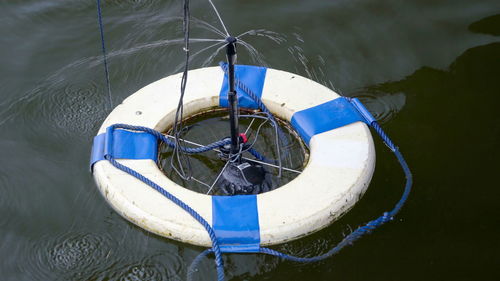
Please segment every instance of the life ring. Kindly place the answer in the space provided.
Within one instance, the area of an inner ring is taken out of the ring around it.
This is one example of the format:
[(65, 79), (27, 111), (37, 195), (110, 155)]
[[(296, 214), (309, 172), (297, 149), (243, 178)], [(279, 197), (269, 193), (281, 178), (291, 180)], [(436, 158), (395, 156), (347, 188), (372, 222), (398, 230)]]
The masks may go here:
[[(299, 114), (313, 108), (322, 111), (321, 107), (342, 98), (331, 90), (311, 80), (292, 73), (267, 68), (261, 91), (261, 100), (273, 114), (292, 123), (309, 145), (310, 155), (307, 165), (298, 177), (280, 188), (255, 196), (260, 245), (273, 245), (293, 240), (324, 228), (348, 211), (361, 198), (368, 186), (374, 170), (375, 152), (372, 137), (365, 123), (353, 119), (338, 128), (317, 132), (299, 125), (314, 125), (322, 122), (322, 117), (311, 115), (302, 119)], [(185, 211), (139, 180), (117, 169), (107, 161), (97, 161), (93, 165), (93, 175), (100, 191), (110, 205), (125, 218), (138, 226), (161, 236), (196, 245), (210, 247), (212, 243), (205, 229)], [(130, 96), (114, 109), (101, 126), (98, 136), (106, 133), (107, 128), (117, 123), (148, 127), (161, 132), (173, 126), (182, 74), (176, 74), (151, 83)], [(209, 67), (189, 71), (189, 80), (184, 98), (184, 116), (189, 116), (219, 106), (221, 86), (225, 77), (220, 67)], [(209, 223), (214, 224), (214, 197), (194, 192), (176, 184), (163, 173), (153, 159), (118, 159), (120, 163), (133, 169), (164, 188), (198, 212)]]

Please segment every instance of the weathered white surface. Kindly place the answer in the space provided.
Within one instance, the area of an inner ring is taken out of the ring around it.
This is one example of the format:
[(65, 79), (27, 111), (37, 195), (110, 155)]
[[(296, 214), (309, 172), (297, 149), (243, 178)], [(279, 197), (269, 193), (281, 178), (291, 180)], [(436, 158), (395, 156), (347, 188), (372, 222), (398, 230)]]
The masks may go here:
[[(341, 128), (314, 136), (310, 142), (310, 160), (303, 172), (294, 180), (276, 190), (258, 195), (259, 219), (262, 245), (276, 244), (295, 239), (325, 227), (350, 209), (366, 190), (373, 174), (375, 155), (373, 143), (369, 130), (365, 124), (358, 122)], [(118, 170), (105, 160), (94, 164), (94, 177), (101, 192), (114, 209), (124, 217), (138, 226), (162, 236), (197, 245), (211, 247), (211, 242), (204, 228), (188, 214), (153, 189), (133, 177)], [(101, 127), (99, 133), (104, 133), (107, 127), (116, 123), (145, 126), (162, 131), (172, 125), (180, 90), (181, 75), (177, 74), (157, 81), (143, 88), (128, 98), (113, 110)], [(329, 101), (338, 97), (335, 92), (313, 81), (291, 73), (268, 69), (262, 96), (262, 100), (274, 114), (289, 121), (295, 112)], [(184, 112), (187, 116), (218, 105), (223, 74), (218, 66), (189, 71), (189, 80), (184, 99)], [(163, 174), (153, 160), (117, 160), (152, 180), (188, 204), (210, 223), (212, 222), (211, 197), (188, 190), (174, 183)]]

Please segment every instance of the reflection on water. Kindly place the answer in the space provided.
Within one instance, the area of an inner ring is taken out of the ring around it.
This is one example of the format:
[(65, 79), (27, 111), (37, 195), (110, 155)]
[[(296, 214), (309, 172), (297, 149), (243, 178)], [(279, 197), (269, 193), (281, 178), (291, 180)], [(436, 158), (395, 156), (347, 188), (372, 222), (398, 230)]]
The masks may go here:
[(473, 23), (469, 25), (468, 29), (473, 32), (478, 33), (488, 34), (498, 36), (500, 36), (500, 14), (496, 14), (482, 19)]
[(382, 124), (387, 122), (391, 120), (398, 112), (402, 110), (404, 106), (406, 101), (406, 97), (404, 93), (398, 93), (390, 94), (382, 92), (375, 90), (371, 90), (368, 88), (363, 91), (354, 94), (367, 108), (378, 121)]

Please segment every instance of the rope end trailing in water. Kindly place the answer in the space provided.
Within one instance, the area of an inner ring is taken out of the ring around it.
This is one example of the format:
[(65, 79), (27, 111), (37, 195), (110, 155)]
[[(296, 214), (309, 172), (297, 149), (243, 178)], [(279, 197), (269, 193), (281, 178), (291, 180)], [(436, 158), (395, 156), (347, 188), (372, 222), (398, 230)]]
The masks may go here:
[(307, 258), (298, 257), (286, 254), (267, 248), (261, 248), (261, 253), (272, 255), (295, 262), (308, 263), (320, 261), (331, 257), (336, 254), (345, 247), (352, 244), (365, 235), (371, 233), (376, 229), (386, 223), (393, 220), (395, 215), (398, 213), (406, 201), (410, 193), (412, 184), (412, 174), (407, 164), (399, 150), (392, 142), (380, 127), (376, 121), (371, 123), (371, 125), (379, 135), (394, 153), (402, 168), (405, 174), (406, 182), (403, 194), (401, 198), (392, 210), (388, 212), (384, 212), (383, 215), (359, 227), (354, 231), (348, 235), (334, 247), (326, 253), (318, 256)]
[[(384, 212), (381, 216), (359, 227), (347, 236), (334, 247), (324, 254), (313, 257), (304, 258), (286, 254), (269, 248), (261, 247), (259, 250), (260, 253), (276, 256), (283, 259), (295, 262), (304, 263), (309, 263), (321, 261), (331, 257), (339, 252), (348, 245), (351, 245), (365, 235), (371, 233), (376, 229), (384, 224), (393, 220), (395, 215), (398, 213), (406, 201), (410, 193), (413, 180), (412, 178), (412, 174), (404, 158), (398, 149), (379, 125), (377, 121), (373, 119), (368, 124), (374, 129), (384, 142), (395, 155), (404, 172), (406, 178), (406, 182), (403, 194), (392, 210), (388, 212)], [(188, 280), (191, 280), (194, 269), (201, 259), (209, 254), (211, 250), (206, 250), (195, 258), (189, 268), (188, 275)]]
[[(327, 252), (318, 256), (305, 258), (290, 255), (271, 249), (262, 247), (258, 250), (261, 253), (276, 256), (283, 259), (303, 263), (309, 263), (321, 261), (331, 257), (339, 252), (345, 247), (352, 244), (365, 235), (371, 233), (376, 229), (386, 223), (393, 220), (394, 216), (398, 213), (406, 201), (410, 193), (412, 184), (412, 174), (405, 160), (399, 150), (375, 121), (371, 125), (395, 155), (401, 166), (406, 176), (406, 183), (402, 197), (391, 211), (385, 212), (379, 217), (359, 227), (347, 236), (334, 247)], [(170, 200), (182, 208), (202, 224), (209, 234), (213, 244), (212, 248), (206, 250), (201, 253), (194, 259), (189, 267), (187, 274), (188, 280), (192, 280), (196, 267), (202, 259), (211, 253), (214, 253), (217, 269), (218, 281), (224, 280), (224, 272), (222, 256), (215, 234), (210, 224), (203, 219), (197, 212), (183, 202), (155, 183), (133, 170), (119, 163), (111, 156), (107, 154), (106, 159), (115, 167), (137, 178), (152, 187)], [(148, 128), (123, 124), (117, 124), (113, 127), (117, 128), (147, 132), (152, 134), (171, 147), (177, 145), (155, 130)], [(199, 150), (186, 152), (191, 153), (198, 153), (212, 149), (221, 143), (214, 143)]]
[[(379, 217), (359, 227), (347, 236), (334, 247), (327, 252), (321, 255), (307, 258), (294, 256), (279, 252), (272, 249), (261, 247), (258, 252), (265, 254), (273, 255), (286, 260), (303, 263), (310, 263), (324, 260), (331, 257), (336, 254), (345, 247), (352, 244), (365, 235), (371, 233), (376, 229), (386, 223), (392, 220), (398, 213), (406, 201), (410, 193), (413, 180), (411, 172), (404, 158), (398, 149), (376, 121), (368, 123), (377, 133), (395, 155), (402, 168), (406, 178), (406, 182), (403, 194), (392, 210), (384, 213)], [(115, 167), (137, 178), (152, 187), (173, 202), (182, 208), (202, 224), (209, 234), (212, 241), (212, 248), (204, 251), (193, 260), (188, 271), (188, 280), (192, 280), (195, 269), (201, 260), (209, 254), (214, 252), (217, 269), (218, 281), (224, 280), (224, 272), (222, 256), (215, 233), (210, 225), (195, 211), (190, 207), (155, 183), (133, 170), (119, 163), (111, 156), (107, 154), (106, 158)], [(144, 127), (121, 124), (116, 124), (112, 127), (117, 128), (147, 132), (153, 135), (159, 140), (164, 142), (170, 146), (178, 145), (160, 133), (152, 129)], [(187, 153), (199, 153), (213, 149), (221, 145), (227, 144), (228, 140), (217, 142), (201, 148), (188, 148), (178, 147), (178, 149)]]
[[(331, 257), (336, 254), (345, 247), (352, 244), (365, 235), (371, 233), (377, 228), (390, 221), (397, 215), (409, 196), (413, 180), (411, 172), (404, 158), (398, 149), (376, 121), (369, 123), (381, 138), (395, 155), (403, 170), (406, 178), (406, 182), (403, 194), (392, 210), (384, 213), (379, 217), (359, 227), (347, 236), (334, 247), (327, 252), (318, 256), (305, 258), (290, 255), (271, 249), (262, 247), (258, 250), (261, 253), (276, 256), (283, 259), (303, 263), (309, 263), (321, 261)], [(207, 230), (212, 241), (212, 248), (204, 251), (197, 256), (192, 262), (188, 271), (188, 280), (192, 280), (196, 268), (200, 261), (210, 253), (214, 253), (217, 270), (217, 276), (219, 281), (224, 280), (224, 272), (222, 256), (215, 233), (209, 223), (202, 218), (199, 214), (186, 204), (152, 181), (128, 167), (117, 162), (110, 154), (105, 157), (113, 166), (135, 177), (156, 190), (190, 214), (194, 218)], [(159, 140), (164, 142), (170, 146), (176, 146), (176, 143), (171, 141), (160, 133), (152, 129), (144, 127), (121, 124), (116, 124), (112, 127), (117, 128), (147, 132), (153, 135)], [(227, 140), (214, 143), (201, 148), (191, 149), (179, 147), (180, 150), (189, 153), (199, 153), (210, 150), (221, 145), (227, 144)]]

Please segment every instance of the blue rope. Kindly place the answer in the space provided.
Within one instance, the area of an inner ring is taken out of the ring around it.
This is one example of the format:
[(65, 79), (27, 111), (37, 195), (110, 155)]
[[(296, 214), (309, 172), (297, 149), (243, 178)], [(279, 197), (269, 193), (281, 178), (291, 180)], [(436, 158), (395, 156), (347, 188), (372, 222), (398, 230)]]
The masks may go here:
[(111, 90), (109, 74), (107, 59), (105, 43), (104, 34), (104, 30), (102, 18), (101, 4), (101, 0), (96, 0), (97, 8), (98, 19), (100, 34), (101, 46), (103, 58), (105, 74), (106, 83), (108, 95), (110, 109), (113, 107)]
[[(372, 121), (369, 125), (373, 128), (395, 155), (402, 168), (406, 178), (405, 188), (402, 197), (391, 211), (382, 213), (383, 215), (374, 220), (370, 221), (364, 225), (358, 228), (346, 237), (334, 247), (324, 254), (313, 257), (299, 257), (283, 253), (269, 248), (261, 247), (259, 250), (260, 253), (276, 256), (283, 259), (303, 263), (310, 263), (324, 260), (336, 254), (345, 247), (352, 244), (363, 236), (372, 232), (377, 228), (392, 220), (394, 216), (398, 213), (406, 201), (410, 193), (412, 184), (412, 174), (404, 158), (397, 147), (394, 144), (376, 121)], [(209, 254), (206, 250), (196, 257), (190, 266), (192, 276), (193, 270), (201, 260), (204, 257)], [(258, 156), (254, 155), (257, 159), (261, 155), (254, 151)]]
[(267, 159), (256, 150), (253, 148), (249, 148), (247, 151), (258, 160), (269, 163), (273, 162), (274, 164), (274, 162)]
[[(256, 103), (258, 108), (263, 112), (267, 113), (269, 117), (273, 120), (275, 124), (278, 124), (274, 116), (257, 95), (244, 83), (236, 77), (235, 80), (235, 84), (241, 89)], [(289, 145), (286, 137), (283, 131), (278, 126), (278, 130), (279, 138), (283, 143), (283, 144), (286, 148)], [(222, 62), (221, 61), (220, 66), (225, 74), (227, 75), (227, 63)]]
[[(159, 132), (153, 129), (147, 127), (130, 125), (126, 124), (115, 124), (109, 127), (137, 131), (148, 133), (154, 136), (159, 140), (163, 142), (172, 148), (176, 146), (176, 143), (165, 136)], [(220, 147), (231, 143), (231, 139), (223, 139), (204, 146), (195, 148), (187, 147), (179, 147), (184, 152), (190, 154), (196, 154), (206, 152)], [(265, 162), (272, 162), (267, 159), (257, 151), (250, 147), (247, 151), (252, 155), (258, 160)]]
[[(246, 92), (249, 97), (257, 104), (258, 108), (272, 116), (272, 114), (258, 96), (245, 84), (240, 80), (236, 78), (235, 79), (235, 84), (241, 89), (245, 92)], [(225, 74), (227, 75), (228, 69), (227, 63), (221, 62), (219, 64)]]
[[(182, 208), (200, 223), (207, 231), (212, 241), (212, 248), (206, 250), (195, 258), (188, 270), (188, 280), (192, 280), (193, 275), (197, 264), (206, 256), (210, 253), (215, 253), (217, 269), (218, 280), (224, 280), (223, 262), (221, 257), (222, 255), (216, 239), (215, 234), (209, 223), (200, 216), (197, 212), (182, 201), (155, 183), (134, 170), (117, 162), (111, 155), (106, 155), (105, 158), (115, 167), (131, 175), (152, 187), (174, 203)], [(148, 133), (154, 136), (156, 139), (161, 141), (171, 147), (175, 147), (176, 143), (157, 131), (147, 127), (124, 124), (115, 124), (109, 127), (113, 129), (123, 129)], [(180, 147), (181, 150), (189, 154), (202, 153), (230, 143), (229, 139), (217, 141), (205, 146), (196, 148)], [(256, 151), (250, 147), (249, 152), (259, 160), (266, 161), (266, 159)]]
[(224, 268), (221, 251), (214, 231), (213, 229), (207, 221), (193, 209), (186, 204), (181, 200), (170, 193), (154, 182), (142, 175), (136, 171), (126, 166), (119, 163), (110, 155), (105, 155), (105, 158), (115, 167), (124, 172), (129, 174), (150, 186), (191, 215), (195, 219), (206, 229), (212, 242), (212, 249), (215, 255), (215, 259), (217, 270), (217, 277), (219, 281), (223, 281), (225, 279), (224, 272)]
[[(350, 245), (366, 234), (370, 233), (393, 218), (400, 210), (406, 201), (410, 193), (412, 184), (412, 174), (407, 164), (399, 150), (385, 133), (377, 122), (373, 121), (370, 125), (377, 133), (396, 156), (405, 174), (406, 180), (405, 188), (401, 198), (390, 212), (386, 212), (381, 216), (376, 219), (371, 221), (360, 227), (347, 236), (333, 248), (326, 253), (318, 256), (308, 258), (298, 257), (279, 252), (268, 248), (261, 247), (260, 252), (266, 254), (277, 256), (281, 258), (297, 262), (302, 262), (306, 263), (320, 261), (328, 258), (336, 254), (346, 246)], [(215, 260), (217, 268), (217, 276), (219, 281), (225, 280), (222, 255), (213, 229), (207, 221), (193, 209), (176, 197), (152, 181), (130, 168), (119, 163), (110, 155), (105, 155), (105, 158), (115, 167), (131, 175), (152, 187), (187, 212), (203, 226), (207, 231), (212, 241), (212, 248), (204, 251), (195, 258), (188, 270), (188, 280), (191, 280), (196, 266), (204, 257), (213, 252), (215, 255)], [(102, 20), (101, 1), (96, 0), (101, 43), (105, 73), (106, 83), (110, 107), (112, 107), (112, 101), (111, 90), (104, 35), (104, 29)], [(152, 129), (145, 127), (122, 124), (116, 124), (112, 127), (117, 128), (146, 132), (151, 134), (171, 147), (175, 147), (176, 144), (162, 134)], [(274, 117), (261, 100), (252, 90), (236, 78), (235, 83), (241, 89), (253, 100), (262, 111), (269, 114), (270, 118), (276, 121)], [(191, 154), (205, 152), (224, 145), (229, 144), (230, 140), (221, 140), (205, 146), (197, 148), (180, 147), (181, 151)], [(261, 161), (266, 161), (265, 158), (252, 148), (247, 151)], [(286, 138), (281, 130), (278, 130), (281, 139), (286, 143)], [(222, 69), (227, 73), (227, 65), (221, 64)]]
[(260, 252), (266, 254), (277, 256), (284, 259), (298, 262), (307, 263), (320, 261), (328, 258), (336, 254), (346, 246), (351, 245), (363, 236), (375, 230), (375, 229), (392, 220), (394, 216), (398, 213), (406, 201), (410, 193), (413, 180), (412, 178), (412, 174), (404, 158), (399, 150), (385, 133), (377, 122), (375, 121), (369, 125), (373, 128), (395, 155), (402, 168), (406, 178), (405, 188), (402, 196), (393, 209), (390, 211), (358, 228), (346, 237), (334, 247), (326, 253), (318, 256), (308, 258), (298, 257), (279, 252), (268, 248), (260, 248)]
[[(406, 182), (403, 194), (401, 198), (392, 210), (358, 228), (346, 237), (334, 247), (324, 254), (313, 257), (298, 257), (286, 254), (269, 248), (261, 247), (258, 252), (262, 253), (272, 255), (288, 260), (296, 262), (308, 263), (320, 261), (328, 258), (336, 254), (345, 247), (352, 244), (363, 236), (374, 231), (375, 229), (392, 220), (394, 216), (398, 213), (406, 201), (410, 193), (412, 184), (412, 174), (404, 158), (398, 149), (375, 120), (369, 124), (377, 133), (395, 155), (402, 168), (406, 178)], [(134, 170), (117, 162), (110, 154), (104, 157), (115, 167), (135, 177), (156, 190), (187, 212), (201, 224), (207, 231), (212, 241), (212, 248), (204, 251), (195, 258), (188, 269), (188, 280), (192, 280), (195, 269), (200, 261), (209, 254), (213, 252), (215, 255), (215, 260), (217, 268), (217, 276), (219, 281), (224, 280), (224, 272), (222, 256), (214, 231), (210, 224), (205, 220), (193, 209), (176, 197), (158, 185)], [(111, 127), (131, 130), (140, 131), (149, 133), (170, 146), (175, 146), (175, 142), (173, 142), (157, 131), (146, 127), (128, 125), (126, 124), (116, 124)], [(181, 149), (188, 153), (197, 153), (209, 150), (222, 145), (227, 144), (229, 140), (224, 141), (219, 141), (200, 148), (190, 148), (182, 147)], [(258, 159), (264, 161), (265, 158), (253, 149), (247, 150)]]
[[(169, 146), (169, 147), (174, 148), (176, 145), (175, 141), (171, 140), (159, 132), (153, 129), (147, 127), (130, 125), (126, 124), (115, 124), (109, 127), (130, 130), (144, 132), (148, 133), (154, 136), (159, 140), (160, 140)], [(212, 150), (230, 143), (230, 139), (224, 139), (212, 143), (205, 146), (193, 148), (187, 147), (179, 147), (184, 152), (190, 154), (194, 154), (206, 152)]]

